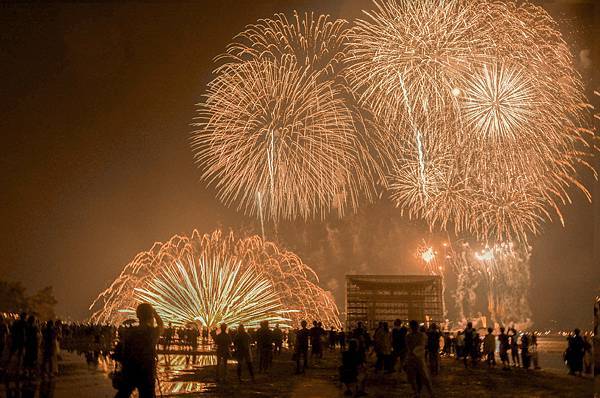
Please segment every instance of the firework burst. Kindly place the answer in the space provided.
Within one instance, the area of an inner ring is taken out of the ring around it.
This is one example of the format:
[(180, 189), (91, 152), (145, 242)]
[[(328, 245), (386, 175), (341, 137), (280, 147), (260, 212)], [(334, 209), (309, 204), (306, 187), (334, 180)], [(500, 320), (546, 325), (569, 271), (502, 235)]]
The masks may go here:
[(203, 172), (203, 178), (215, 184), (221, 200), (228, 205), (236, 204), (239, 211), (273, 220), (321, 217), (335, 209), (340, 217), (348, 209), (356, 209), (361, 196), (369, 200), (374, 196), (374, 184), (384, 176), (370, 151), (372, 138), (378, 134), (365, 135), (366, 121), (354, 104), (351, 95), (336, 73), (344, 62), (348, 42), (346, 22), (341, 20), (330, 21), (324, 15), (316, 19), (307, 13), (302, 19), (296, 13), (292, 22), (282, 15), (260, 21), (237, 36), (224, 55), (217, 57), (223, 64), (215, 70), (216, 77), (209, 83), (207, 93), (200, 107), (199, 130), (193, 135), (192, 146), (196, 160)]
[(275, 244), (267, 242), (256, 236), (238, 240), (232, 234), (224, 235), (219, 231), (209, 234), (201, 235), (195, 230), (191, 237), (175, 236), (165, 243), (156, 243), (150, 251), (140, 253), (125, 268), (109, 288), (102, 292), (90, 307), (94, 312), (91, 318), (94, 322), (119, 323), (133, 316), (135, 307), (141, 302), (150, 302), (165, 320), (176, 325), (186, 325), (190, 323), (211, 327), (223, 322), (233, 324), (241, 322), (251, 326), (265, 320), (296, 326), (301, 319), (320, 319), (327, 325), (340, 326), (337, 308), (330, 294), (319, 287), (317, 275), (294, 254), (279, 250)]
[(580, 78), (575, 70), (570, 52), (551, 17), (541, 8), (527, 3), (520, 4), (489, 1), (390, 0), (385, 2), (375, 2), (376, 10), (365, 12), (366, 18), (358, 21), (351, 33), (350, 62), (344, 73), (362, 105), (371, 111), (397, 156), (388, 181), (392, 197), (400, 208), (411, 216), (427, 220), (431, 228), (453, 226), (456, 233), (472, 233), (483, 241), (500, 242), (507, 240), (526, 241), (528, 235), (539, 233), (541, 224), (555, 217), (562, 220), (560, 205), (570, 202), (569, 187), (577, 187), (589, 198), (589, 192), (578, 180), (579, 164), (589, 167), (585, 159), (590, 156), (590, 131), (585, 128), (587, 108)]

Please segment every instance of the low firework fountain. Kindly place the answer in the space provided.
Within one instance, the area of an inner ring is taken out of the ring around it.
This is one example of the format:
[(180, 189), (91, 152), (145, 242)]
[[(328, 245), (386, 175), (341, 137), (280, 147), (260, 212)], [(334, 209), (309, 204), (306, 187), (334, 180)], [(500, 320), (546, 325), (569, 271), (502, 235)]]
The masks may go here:
[(458, 318), (463, 320), (478, 317), (474, 310), (478, 292), (485, 291), (487, 296), (487, 310), (492, 322), (500, 324), (516, 324), (523, 327), (531, 323), (531, 312), (527, 298), (530, 285), (530, 261), (531, 246), (517, 245), (511, 242), (499, 244), (479, 250), (473, 249), (469, 243), (464, 242), (450, 247), (447, 260), (457, 277), (457, 286), (454, 294), (459, 313)]
[(281, 250), (273, 243), (256, 236), (240, 239), (234, 237), (233, 233), (225, 234), (219, 231), (202, 235), (195, 230), (190, 237), (176, 235), (165, 243), (155, 243), (149, 251), (141, 252), (128, 264), (111, 286), (99, 295), (89, 309), (94, 311), (91, 320), (95, 322), (119, 323), (135, 316), (135, 307), (141, 302), (151, 302), (164, 320), (179, 326), (195, 324), (199, 327), (213, 327), (222, 322), (230, 324), (244, 323), (249, 326), (256, 326), (262, 319), (295, 327), (302, 319), (322, 321), (325, 325), (340, 326), (337, 308), (330, 294), (319, 287), (317, 275), (293, 253)]

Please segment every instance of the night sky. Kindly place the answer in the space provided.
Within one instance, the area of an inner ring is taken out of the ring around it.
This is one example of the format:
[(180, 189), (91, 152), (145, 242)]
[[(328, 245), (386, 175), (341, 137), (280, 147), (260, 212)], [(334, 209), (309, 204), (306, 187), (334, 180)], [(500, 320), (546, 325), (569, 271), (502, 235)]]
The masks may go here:
[[(200, 172), (194, 167), (189, 141), (195, 109), (214, 68), (213, 58), (223, 51), (231, 38), (248, 24), (277, 12), (310, 11), (351, 19), (370, 6), (368, 1), (218, 1), (180, 3), (6, 4), (0, 5), (0, 127), (3, 153), (0, 161), (1, 207), (0, 279), (21, 281), (32, 291), (47, 285), (54, 286), (60, 316), (82, 319), (89, 315), (88, 305), (138, 252), (177, 233), (210, 232), (216, 227), (260, 233), (259, 223), (222, 206), (215, 198), (215, 192), (199, 180)], [(345, 272), (382, 273), (419, 273), (413, 253), (421, 238), (435, 239), (421, 223), (403, 220), (387, 201), (363, 207), (357, 215), (306, 224), (295, 222), (268, 228), (267, 237), (296, 252), (320, 274), (322, 285), (332, 291), (342, 305)], [(576, 192), (573, 205), (565, 209), (566, 227), (556, 223), (546, 225), (542, 236), (533, 239), (531, 304), (537, 326), (553, 326), (552, 320), (565, 327), (590, 326), (594, 297), (600, 287), (600, 215), (597, 186), (588, 175), (584, 180), (595, 191), (596, 203), (590, 204)], [(559, 22), (585, 83), (589, 100), (600, 110), (598, 97), (592, 98), (593, 89), (600, 91), (598, 71), (600, 4), (590, 1), (539, 1)]]

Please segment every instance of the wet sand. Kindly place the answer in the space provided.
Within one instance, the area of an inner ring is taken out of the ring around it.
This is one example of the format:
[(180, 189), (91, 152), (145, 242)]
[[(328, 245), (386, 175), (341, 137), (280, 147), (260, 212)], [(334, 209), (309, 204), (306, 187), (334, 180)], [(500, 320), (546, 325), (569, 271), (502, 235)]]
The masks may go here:
[[(259, 374), (253, 384), (245, 371), (243, 383), (237, 381), (234, 362), (229, 365), (228, 383), (216, 383), (212, 357), (197, 357), (195, 363), (192, 359), (179, 355), (161, 358), (161, 390), (164, 396), (207, 397), (233, 397), (238, 398), (267, 396), (272, 397), (324, 398), (341, 397), (343, 392), (337, 380), (340, 353), (326, 353), (324, 359), (314, 364), (305, 375), (293, 375), (294, 364), (289, 353), (285, 352), (275, 359), (269, 375)], [(461, 362), (451, 359), (443, 359), (441, 375), (433, 379), (434, 391), (438, 397), (593, 397), (593, 380), (589, 378), (570, 377), (556, 369), (550, 371), (527, 371), (520, 369), (505, 371), (498, 369), (489, 370), (483, 363), (476, 369), (465, 369)], [(103, 360), (97, 368), (87, 366), (84, 358), (66, 353), (60, 367), (61, 374), (53, 383), (21, 383), (19, 390), (14, 382), (0, 386), (0, 397), (97, 398), (113, 397), (115, 393), (106, 374), (113, 365)], [(367, 391), (370, 397), (397, 397), (412, 396), (404, 372), (388, 375), (376, 374), (370, 369), (367, 378)]]

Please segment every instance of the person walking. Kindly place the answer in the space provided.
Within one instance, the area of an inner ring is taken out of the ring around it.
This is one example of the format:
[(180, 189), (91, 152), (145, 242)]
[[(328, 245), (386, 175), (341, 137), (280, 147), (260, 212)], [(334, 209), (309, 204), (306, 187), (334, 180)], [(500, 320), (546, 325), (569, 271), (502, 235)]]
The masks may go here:
[(247, 333), (243, 324), (240, 324), (233, 340), (234, 347), (235, 351), (235, 355), (237, 362), (237, 373), (238, 379), (241, 383), (242, 369), (245, 362), (252, 381), (255, 381), (252, 362), (250, 347), (250, 335)]
[(430, 397), (434, 397), (431, 381), (427, 369), (425, 358), (425, 353), (427, 341), (427, 337), (425, 333), (419, 331), (419, 323), (415, 320), (411, 320), (409, 324), (410, 330), (406, 337), (407, 351), (407, 356), (405, 365), (405, 369), (409, 383), (411, 384), (415, 397), (420, 397), (423, 386), (427, 390)]
[(139, 321), (139, 325), (125, 330), (115, 350), (114, 358), (122, 364), (122, 373), (117, 382), (114, 378), (112, 384), (119, 390), (114, 398), (129, 398), (134, 390), (138, 390), (139, 398), (155, 398), (156, 360), (156, 348), (159, 338), (162, 334), (164, 327), (161, 317), (149, 303), (140, 303), (136, 309), (136, 315)]

